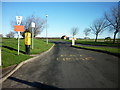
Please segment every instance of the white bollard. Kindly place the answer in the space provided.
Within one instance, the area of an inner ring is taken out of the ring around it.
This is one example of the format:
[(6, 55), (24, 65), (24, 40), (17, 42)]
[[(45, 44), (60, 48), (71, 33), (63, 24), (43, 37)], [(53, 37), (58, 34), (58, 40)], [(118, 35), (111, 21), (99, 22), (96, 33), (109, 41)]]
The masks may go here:
[(72, 45), (75, 45), (75, 41), (76, 40), (72, 39)]

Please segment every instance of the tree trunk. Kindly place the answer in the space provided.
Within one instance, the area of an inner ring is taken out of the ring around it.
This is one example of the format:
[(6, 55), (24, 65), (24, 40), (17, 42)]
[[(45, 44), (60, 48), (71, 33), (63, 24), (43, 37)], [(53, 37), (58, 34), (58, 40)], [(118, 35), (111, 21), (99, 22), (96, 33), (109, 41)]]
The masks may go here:
[(97, 43), (97, 39), (98, 35), (96, 35), (95, 43), (96, 41)]
[(113, 43), (115, 43), (116, 36), (117, 32), (115, 30), (114, 35)]

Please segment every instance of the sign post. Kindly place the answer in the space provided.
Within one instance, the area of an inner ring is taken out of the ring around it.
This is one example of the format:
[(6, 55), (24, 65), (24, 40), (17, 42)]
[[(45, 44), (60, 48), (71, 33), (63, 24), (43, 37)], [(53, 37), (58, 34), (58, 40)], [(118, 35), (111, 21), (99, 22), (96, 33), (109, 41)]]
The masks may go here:
[(19, 49), (20, 41), (19, 43), (20, 39), (20, 31), (18, 31), (18, 56), (19, 54)]
[(32, 50), (34, 47), (34, 33), (35, 23), (33, 22), (31, 23), (32, 31)]
[(19, 56), (19, 52), (20, 40), (20, 32), (23, 32), (24, 30), (24, 26), (20, 26), (22, 20), (22, 16), (16, 16), (17, 25), (14, 26), (14, 31), (17, 31), (18, 33), (18, 54)]

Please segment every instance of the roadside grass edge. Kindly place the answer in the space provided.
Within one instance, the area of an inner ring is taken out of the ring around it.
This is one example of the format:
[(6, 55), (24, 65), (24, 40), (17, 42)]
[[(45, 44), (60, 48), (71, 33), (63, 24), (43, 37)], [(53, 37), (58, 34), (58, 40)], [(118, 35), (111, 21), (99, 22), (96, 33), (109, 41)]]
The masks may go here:
[(109, 48), (105, 49), (107, 48), (97, 47), (92, 47), (84, 46), (72, 45), (72, 47), (83, 49), (95, 51), (106, 53), (112, 55), (116, 56), (120, 58), (120, 49), (118, 48), (114, 49), (116, 48), (111, 48), (107, 49)]
[(50, 51), (51, 51), (51, 50), (55, 45), (54, 43), (51, 48), (43, 52), (37, 56), (35, 56), (24, 61), (19, 63), (19, 64), (15, 66), (13, 70), (11, 71), (5, 76), (1, 78), (0, 79), (0, 84), (3, 82), (16, 71), (23, 65), (26, 63), (33, 61), (33, 60), (42, 56), (46, 54)]

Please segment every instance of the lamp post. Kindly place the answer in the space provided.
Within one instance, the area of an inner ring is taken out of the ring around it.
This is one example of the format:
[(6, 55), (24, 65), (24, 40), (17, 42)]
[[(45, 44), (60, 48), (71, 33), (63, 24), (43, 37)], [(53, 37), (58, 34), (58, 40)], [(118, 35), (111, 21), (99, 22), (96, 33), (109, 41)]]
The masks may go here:
[(47, 32), (47, 19), (48, 15), (46, 13), (46, 43), (48, 44)]
[(0, 48), (0, 67), (2, 65), (1, 58), (1, 45)]

